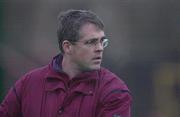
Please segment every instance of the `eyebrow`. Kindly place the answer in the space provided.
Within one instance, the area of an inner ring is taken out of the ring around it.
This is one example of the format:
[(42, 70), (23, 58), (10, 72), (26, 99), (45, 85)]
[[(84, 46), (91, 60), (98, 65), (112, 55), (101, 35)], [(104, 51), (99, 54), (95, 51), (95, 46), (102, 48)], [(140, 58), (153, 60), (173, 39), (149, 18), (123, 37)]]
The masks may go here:
[(100, 39), (106, 39), (108, 37), (104, 36)]
[[(98, 40), (99, 38), (92, 38), (85, 41), (94, 40)], [(105, 39), (106, 39), (106, 36), (103, 36), (102, 38), (101, 36), (100, 40)]]

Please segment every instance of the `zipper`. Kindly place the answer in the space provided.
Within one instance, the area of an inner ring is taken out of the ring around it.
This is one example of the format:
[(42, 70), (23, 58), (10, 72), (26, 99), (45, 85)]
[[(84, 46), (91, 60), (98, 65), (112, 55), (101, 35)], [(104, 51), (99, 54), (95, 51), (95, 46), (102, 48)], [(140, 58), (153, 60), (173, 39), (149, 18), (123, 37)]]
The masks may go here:
[(70, 92), (70, 90), (69, 85), (66, 85), (66, 93), (65, 91), (66, 95), (67, 96), (65, 96), (62, 104), (59, 108), (58, 110), (58, 114), (61, 114), (59, 115), (63, 114), (65, 107), (66, 105), (67, 107), (68, 101), (70, 99), (68, 99)]

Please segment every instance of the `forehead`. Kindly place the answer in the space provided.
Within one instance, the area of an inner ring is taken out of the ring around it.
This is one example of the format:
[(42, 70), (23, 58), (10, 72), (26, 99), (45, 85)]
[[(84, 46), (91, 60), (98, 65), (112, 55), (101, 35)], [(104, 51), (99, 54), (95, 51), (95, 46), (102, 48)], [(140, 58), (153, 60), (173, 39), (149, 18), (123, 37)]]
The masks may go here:
[(105, 35), (104, 31), (100, 29), (95, 25), (91, 23), (87, 23), (85, 24), (81, 27), (79, 31), (80, 39), (80, 40), (84, 40), (94, 38), (101, 38), (105, 36)]

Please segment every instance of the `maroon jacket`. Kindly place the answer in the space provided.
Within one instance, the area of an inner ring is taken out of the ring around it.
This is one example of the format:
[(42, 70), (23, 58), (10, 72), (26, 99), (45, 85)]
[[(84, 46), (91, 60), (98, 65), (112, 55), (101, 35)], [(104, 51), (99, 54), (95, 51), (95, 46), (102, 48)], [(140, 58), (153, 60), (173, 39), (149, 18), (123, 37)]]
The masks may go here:
[(96, 71), (86, 72), (80, 74), (71, 80), (69, 78), (65, 73), (61, 71), (61, 66), (58, 62), (61, 57), (57, 56), (53, 60), (50, 64), (46, 66), (32, 71), (28, 73), (18, 80), (13, 87), (12, 87), (0, 106), (0, 117), (130, 117), (130, 111), (132, 99), (128, 89), (124, 82), (117, 77), (117, 76), (106, 69), (102, 68)]

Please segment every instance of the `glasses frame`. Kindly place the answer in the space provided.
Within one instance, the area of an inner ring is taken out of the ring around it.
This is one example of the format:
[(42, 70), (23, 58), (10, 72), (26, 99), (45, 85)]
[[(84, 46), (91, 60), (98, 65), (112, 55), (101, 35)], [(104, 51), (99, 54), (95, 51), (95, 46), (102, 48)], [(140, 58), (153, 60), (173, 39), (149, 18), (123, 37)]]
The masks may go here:
[(100, 43), (102, 45), (103, 49), (107, 47), (109, 43), (109, 39), (104, 37), (99, 41), (99, 39), (93, 38), (95, 39), (91, 39), (84, 41), (80, 41), (80, 40), (73, 42), (74, 41), (69, 42), (72, 43), (74, 46), (74, 44), (79, 42), (85, 44), (83, 45), (87, 45), (89, 47), (98, 47), (96, 46)]

